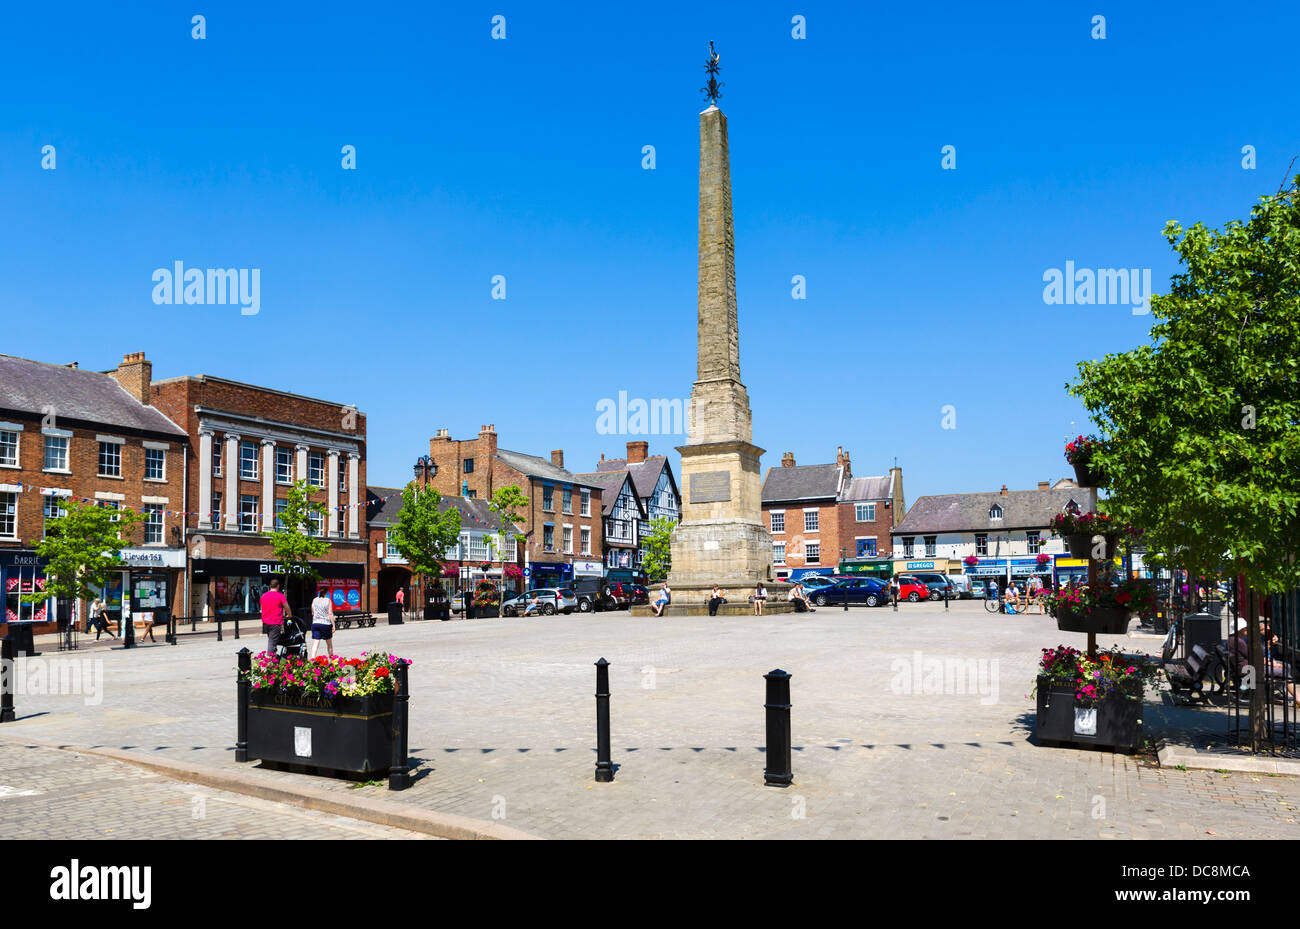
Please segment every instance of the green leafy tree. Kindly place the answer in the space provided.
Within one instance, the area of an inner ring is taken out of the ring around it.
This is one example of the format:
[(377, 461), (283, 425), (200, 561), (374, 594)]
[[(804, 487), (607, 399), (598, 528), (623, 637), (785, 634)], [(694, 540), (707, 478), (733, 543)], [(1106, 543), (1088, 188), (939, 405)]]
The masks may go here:
[(130, 545), (135, 527), (145, 520), (145, 514), (136, 510), (109, 507), (77, 500), (67, 500), (61, 507), (66, 514), (49, 521), (46, 537), (36, 546), (36, 553), (47, 561), (45, 590), (22, 596), (26, 603), (40, 603), (54, 597), (87, 601), (92, 599), (114, 573), (122, 570), (120, 550)]
[(298, 576), (314, 580), (319, 577), (311, 562), (322, 558), (330, 549), (330, 542), (318, 535), (312, 535), (313, 515), (324, 517), (328, 510), (325, 504), (311, 499), (314, 488), (306, 479), (299, 479), (288, 489), (284, 510), (276, 515), (277, 523), (273, 532), (263, 534), (269, 536), (274, 555), (287, 576)]
[(439, 578), (446, 560), (447, 549), (457, 545), (462, 523), (460, 510), (453, 505), (441, 510), (442, 497), (434, 488), (419, 489), (412, 482), (403, 489), (403, 505), (390, 532), (391, 540), (418, 575), (423, 590), (426, 576)]
[(658, 517), (651, 521), (648, 532), (641, 538), (641, 545), (644, 551), (642, 567), (651, 581), (661, 580), (667, 577), (671, 566), (671, 536), (677, 524), (672, 518)]
[[(1281, 593), (1300, 586), (1300, 480), (1300, 278), (1300, 176), (1291, 186), (1259, 201), (1247, 222), (1232, 221), (1216, 232), (1198, 223), (1186, 229), (1171, 221), (1164, 232), (1186, 270), (1172, 278), (1169, 294), (1152, 298), (1152, 344), (1078, 365), (1080, 378), (1069, 390), (1081, 400), (1100, 429), (1102, 442), (1092, 459), (1105, 476), (1107, 513), (1144, 528), (1152, 562), (1213, 576), (1224, 569), (1241, 574), (1255, 591)], [(1264, 736), (1264, 690), (1252, 691), (1251, 732), (1256, 745)], [(1252, 666), (1262, 667), (1263, 656), (1256, 623), (1247, 629)]]
[(523, 494), (519, 486), (512, 484), (495, 490), (489, 503), (489, 508), (497, 520), (503, 545), (497, 546), (504, 582), (506, 559), (514, 560), (516, 550), (516, 543), (525, 539), (524, 535), (515, 531), (511, 531), (511, 527), (521, 525), (525, 520), (530, 498)]

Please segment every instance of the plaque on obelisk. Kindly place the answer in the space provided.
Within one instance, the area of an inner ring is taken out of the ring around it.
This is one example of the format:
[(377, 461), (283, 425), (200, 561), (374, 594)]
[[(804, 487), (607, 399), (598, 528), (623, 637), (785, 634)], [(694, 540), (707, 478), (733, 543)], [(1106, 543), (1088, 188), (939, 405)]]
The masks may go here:
[(692, 389), (688, 444), (677, 448), (682, 457), (683, 519), (672, 535), (669, 583), (672, 590), (670, 613), (705, 613), (712, 585), (721, 587), (728, 602), (723, 613), (753, 612), (748, 600), (758, 582), (763, 582), (769, 595), (764, 612), (787, 612), (792, 607), (785, 597), (790, 585), (772, 580), (772, 539), (761, 518), (760, 458), (764, 450), (752, 444), (752, 423), (747, 391), (740, 378), (734, 236), (726, 117), (718, 107), (717, 57), (710, 44), (708, 107), (700, 115), (698, 331), (697, 379)]

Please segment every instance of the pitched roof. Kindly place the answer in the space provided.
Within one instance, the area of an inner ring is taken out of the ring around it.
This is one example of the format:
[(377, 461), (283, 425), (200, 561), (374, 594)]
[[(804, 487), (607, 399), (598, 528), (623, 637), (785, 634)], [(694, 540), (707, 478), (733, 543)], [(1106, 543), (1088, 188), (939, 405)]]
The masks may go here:
[[(1046, 528), (1053, 516), (1063, 511), (1071, 500), (1083, 511), (1095, 509), (1097, 489), (1074, 487), (1042, 490), (1010, 491), (1005, 496), (997, 492), (937, 495), (919, 497), (904, 518), (892, 531), (893, 536), (929, 532), (963, 532), (988, 530), (993, 531), (1017, 528)], [(1003, 517), (999, 520), (990, 520), (989, 511), (996, 504), (1002, 507)]]
[(839, 464), (822, 464), (801, 466), (769, 468), (762, 490), (762, 503), (772, 502), (823, 499), (835, 499), (839, 491), (841, 468)]
[[(454, 506), (461, 511), (463, 530), (497, 532), (501, 524), (485, 500), (444, 495), (441, 499), (439, 508), (442, 513)], [(403, 503), (401, 488), (367, 486), (367, 524), (383, 527), (395, 525)]]
[(588, 482), (584, 482), (571, 472), (553, 464), (547, 459), (498, 448), (496, 457), (504, 463), (528, 476), (583, 486), (597, 486)]
[[(630, 479), (629, 471), (619, 471), (602, 471), (591, 473), (578, 473), (573, 476), (601, 489), (602, 507), (602, 517), (611, 515), (619, 494)], [(644, 510), (638, 497), (634, 483), (631, 490), (638, 510), (644, 516)]]
[(852, 478), (846, 485), (840, 496), (840, 500), (848, 502), (888, 499), (892, 498), (892, 476), (875, 476), (873, 477)]
[(157, 409), (142, 403), (121, 387), (117, 380), (108, 374), (34, 361), (8, 355), (0, 355), (0, 408), (41, 417), (52, 406), (56, 420), (78, 421), (184, 438), (188, 434)]
[(642, 461), (628, 465), (626, 458), (603, 459), (597, 463), (597, 472), (611, 472), (626, 471), (632, 478), (635, 494), (643, 501), (652, 496), (660, 476), (664, 469), (669, 467), (667, 455), (648, 456)]

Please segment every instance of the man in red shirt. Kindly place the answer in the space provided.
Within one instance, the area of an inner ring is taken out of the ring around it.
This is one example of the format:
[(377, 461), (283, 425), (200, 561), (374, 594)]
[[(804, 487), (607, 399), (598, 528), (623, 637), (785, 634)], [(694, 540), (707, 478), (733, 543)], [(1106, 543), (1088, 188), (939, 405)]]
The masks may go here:
[(281, 635), (284, 621), (290, 614), (290, 609), (286, 598), (280, 590), (280, 580), (276, 578), (271, 580), (271, 586), (260, 598), (260, 606), (263, 629), (268, 638), (267, 652), (275, 654)]

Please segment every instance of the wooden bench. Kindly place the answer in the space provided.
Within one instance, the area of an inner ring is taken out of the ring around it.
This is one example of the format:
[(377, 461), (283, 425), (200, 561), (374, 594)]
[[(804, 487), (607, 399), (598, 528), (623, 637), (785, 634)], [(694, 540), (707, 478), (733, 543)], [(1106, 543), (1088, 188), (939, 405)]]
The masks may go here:
[(1175, 698), (1185, 696), (1190, 701), (1199, 701), (1204, 703), (1215, 686), (1213, 672), (1219, 660), (1217, 656), (1211, 654), (1201, 646), (1196, 645), (1189, 660), (1171, 659), (1164, 662), (1162, 666)]
[(334, 614), (336, 628), (348, 629), (355, 623), (358, 628), (375, 627), (377, 616), (358, 611), (351, 612), (339, 612)]

